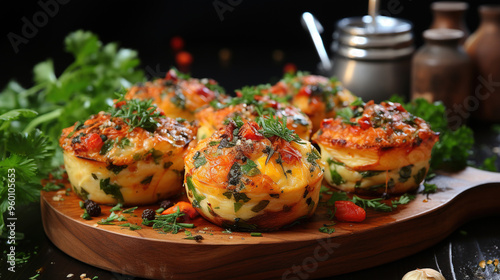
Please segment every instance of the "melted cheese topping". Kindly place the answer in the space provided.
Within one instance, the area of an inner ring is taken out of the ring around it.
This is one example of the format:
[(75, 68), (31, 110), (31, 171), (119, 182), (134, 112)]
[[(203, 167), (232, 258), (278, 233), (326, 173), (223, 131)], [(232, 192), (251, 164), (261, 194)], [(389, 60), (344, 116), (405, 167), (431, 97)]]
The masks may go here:
[(182, 118), (191, 121), (195, 121), (194, 114), (199, 108), (207, 105), (214, 100), (223, 101), (226, 97), (224, 94), (213, 88), (218, 87), (217, 82), (211, 79), (197, 79), (193, 78), (183, 79), (177, 76), (176, 70), (170, 70), (165, 79), (158, 79), (154, 81), (136, 85), (130, 88), (126, 95), (127, 100), (135, 98), (142, 99), (154, 99), (153, 103), (165, 112), (166, 116), (174, 118)]
[[(190, 200), (197, 209), (199, 213), (214, 223), (242, 230), (249, 230), (237, 224), (242, 222), (255, 228), (264, 229), (276, 229), (304, 216), (309, 216), (314, 213), (319, 199), (319, 192), (323, 175), (323, 164), (319, 158), (319, 154), (308, 141), (301, 144), (294, 142), (289, 143), (279, 138), (270, 140), (258, 134), (256, 128), (251, 135), (246, 129), (252, 125), (247, 122), (231, 140), (233, 144), (227, 144), (227, 137), (233, 134), (233, 130), (226, 127), (217, 132), (213, 136), (203, 140), (186, 155), (185, 166), (186, 170), (185, 181), (186, 191)], [(241, 136), (246, 134), (249, 138)]]
[(347, 106), (357, 99), (351, 92), (344, 88), (339, 81), (329, 79), (323, 76), (311, 75), (299, 75), (295, 77), (281, 80), (270, 89), (271, 92), (278, 95), (290, 97), (292, 105), (298, 108), (303, 112), (311, 119), (313, 126), (313, 133), (318, 130), (323, 119), (335, 117), (337, 110)]

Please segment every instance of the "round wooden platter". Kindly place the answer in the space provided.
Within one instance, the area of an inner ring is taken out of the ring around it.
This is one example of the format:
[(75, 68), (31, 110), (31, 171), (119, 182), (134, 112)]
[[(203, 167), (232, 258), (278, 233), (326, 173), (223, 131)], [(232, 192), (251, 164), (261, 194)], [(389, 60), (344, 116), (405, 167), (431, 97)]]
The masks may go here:
[(248, 233), (235, 232), (229, 233), (201, 218), (192, 221), (196, 227), (188, 230), (194, 235), (204, 236), (200, 242), (186, 239), (185, 232), (163, 234), (146, 226), (134, 231), (118, 225), (126, 223), (141, 224), (141, 212), (147, 208), (158, 209), (158, 205), (140, 207), (131, 214), (116, 213), (125, 217), (128, 221), (118, 222), (114, 225), (99, 225), (95, 223), (109, 215), (111, 206), (103, 206), (101, 216), (87, 221), (80, 217), (83, 211), (79, 206), (80, 199), (72, 192), (60, 195), (64, 200), (53, 199), (57, 192), (42, 192), (41, 209), (45, 233), (55, 245), (70, 256), (94, 266), (123, 274), (154, 279), (224, 279), (228, 278), (245, 279), (300, 279), (326, 277), (355, 271), (393, 261), (415, 253), (431, 246), (443, 239), (468, 220), (500, 211), (500, 174), (468, 168), (458, 173), (438, 175), (432, 182), (438, 184), (438, 192), (430, 195), (416, 194), (416, 199), (392, 212), (367, 211), (367, 219), (360, 223), (336, 223), (333, 234), (322, 233), (318, 229), (324, 225), (333, 223), (328, 219), (325, 207), (319, 207), (314, 217), (310, 220), (281, 231), (265, 233), (256, 238)]

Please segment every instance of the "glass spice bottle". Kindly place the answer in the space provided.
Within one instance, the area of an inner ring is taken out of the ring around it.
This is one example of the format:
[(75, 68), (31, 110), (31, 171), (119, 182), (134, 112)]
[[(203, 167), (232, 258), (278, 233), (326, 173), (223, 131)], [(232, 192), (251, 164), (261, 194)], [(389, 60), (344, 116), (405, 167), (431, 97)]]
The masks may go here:
[(469, 31), (466, 25), (464, 17), (465, 13), (469, 7), (468, 3), (464, 2), (435, 2), (431, 4), (431, 9), (433, 13), (433, 21), (429, 29), (447, 28), (445, 29), (456, 29), (460, 30), (464, 32), (464, 36), (461, 40), (462, 45), (469, 35)]
[(438, 101), (442, 101), (447, 108), (448, 124), (450, 128), (455, 129), (466, 122), (470, 114), (463, 114), (464, 109), (461, 109), (466, 101), (471, 92), (472, 88), (473, 71), (472, 62), (459, 42), (463, 38), (464, 34), (462, 31), (454, 29), (430, 29), (423, 32), (423, 36), (425, 40), (425, 44), (419, 48), (412, 60), (412, 99), (420, 98), (424, 98), (431, 102)]
[(472, 60), (476, 69), (475, 81), (473, 94), (475, 99), (479, 104), (477, 109), (473, 113), (473, 118), (484, 121), (496, 122), (500, 122), (500, 21), (500, 5), (484, 5), (479, 7), (479, 13), (481, 18), (481, 22), (478, 28), (467, 40), (465, 44), (465, 48)]

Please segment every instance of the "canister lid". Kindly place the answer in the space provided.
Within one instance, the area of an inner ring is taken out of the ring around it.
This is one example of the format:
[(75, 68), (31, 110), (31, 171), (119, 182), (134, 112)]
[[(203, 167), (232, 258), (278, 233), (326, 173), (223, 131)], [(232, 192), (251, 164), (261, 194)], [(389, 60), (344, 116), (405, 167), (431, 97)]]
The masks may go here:
[(339, 54), (350, 58), (361, 59), (393, 59), (413, 54), (414, 49), (413, 42), (412, 25), (410, 21), (391, 17), (381, 16), (377, 16), (374, 23), (371, 16), (358, 17), (344, 18), (337, 23), (336, 31), (333, 33), (334, 41), (331, 47), (332, 51)]
[(381, 16), (377, 16), (374, 24), (371, 16), (366, 15), (362, 17), (357, 17), (345, 18), (341, 20), (337, 23), (337, 30), (351, 35), (367, 36), (380, 35), (392, 35), (402, 33), (411, 32), (412, 28), (412, 24), (408, 21), (401, 19), (391, 17)]

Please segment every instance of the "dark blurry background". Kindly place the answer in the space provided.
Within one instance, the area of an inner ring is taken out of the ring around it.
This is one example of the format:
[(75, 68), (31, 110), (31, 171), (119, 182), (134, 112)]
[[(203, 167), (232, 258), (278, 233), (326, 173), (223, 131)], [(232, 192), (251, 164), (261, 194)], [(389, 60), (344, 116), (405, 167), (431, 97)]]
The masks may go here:
[[(138, 50), (141, 60), (141, 69), (166, 72), (174, 63), (174, 55), (170, 47), (170, 39), (174, 36), (181, 36), (185, 42), (185, 49), (193, 55), (194, 61), (190, 70), (194, 77), (211, 77), (230, 90), (246, 85), (273, 82), (282, 75), (285, 63), (294, 63), (299, 69), (314, 72), (319, 60), (309, 36), (300, 23), (300, 15), (307, 10), (317, 17), (326, 29), (322, 36), (328, 51), (332, 40), (335, 22), (342, 18), (367, 14), (368, 0), (331, 1), (319, 0), (295, 1), (259, 0), (155, 1), (93, 1), (71, 0), (40, 0), (44, 3), (51, 2), (58, 3), (58, 10), (53, 17), (49, 17), (46, 25), (40, 28), (26, 44), (20, 44), (16, 54), (7, 36), (9, 31), (22, 36), (23, 16), (33, 23), (33, 14), (43, 10), (38, 1), (10, 1), (8, 8), (5, 2), (1, 12), (1, 60), (0, 88), (4, 87), (8, 80), (15, 79), (26, 87), (32, 84), (32, 69), (35, 64), (50, 57), (54, 59), (57, 71), (61, 71), (72, 61), (72, 57), (63, 51), (63, 38), (71, 31), (83, 29), (95, 32), (103, 42), (118, 41), (122, 47)], [(384, 13), (414, 22), (414, 33), (417, 47), (422, 44), (421, 32), (430, 26), (432, 19), (430, 1), (414, 0), (382, 0), (381, 7)], [(479, 24), (477, 9), (480, 4), (500, 2), (500, 1), (470, 1), (465, 21), (472, 33)], [(224, 48), (232, 53), (230, 64), (220, 64), (219, 51)], [(281, 60), (272, 59), (275, 52), (284, 56)]]

